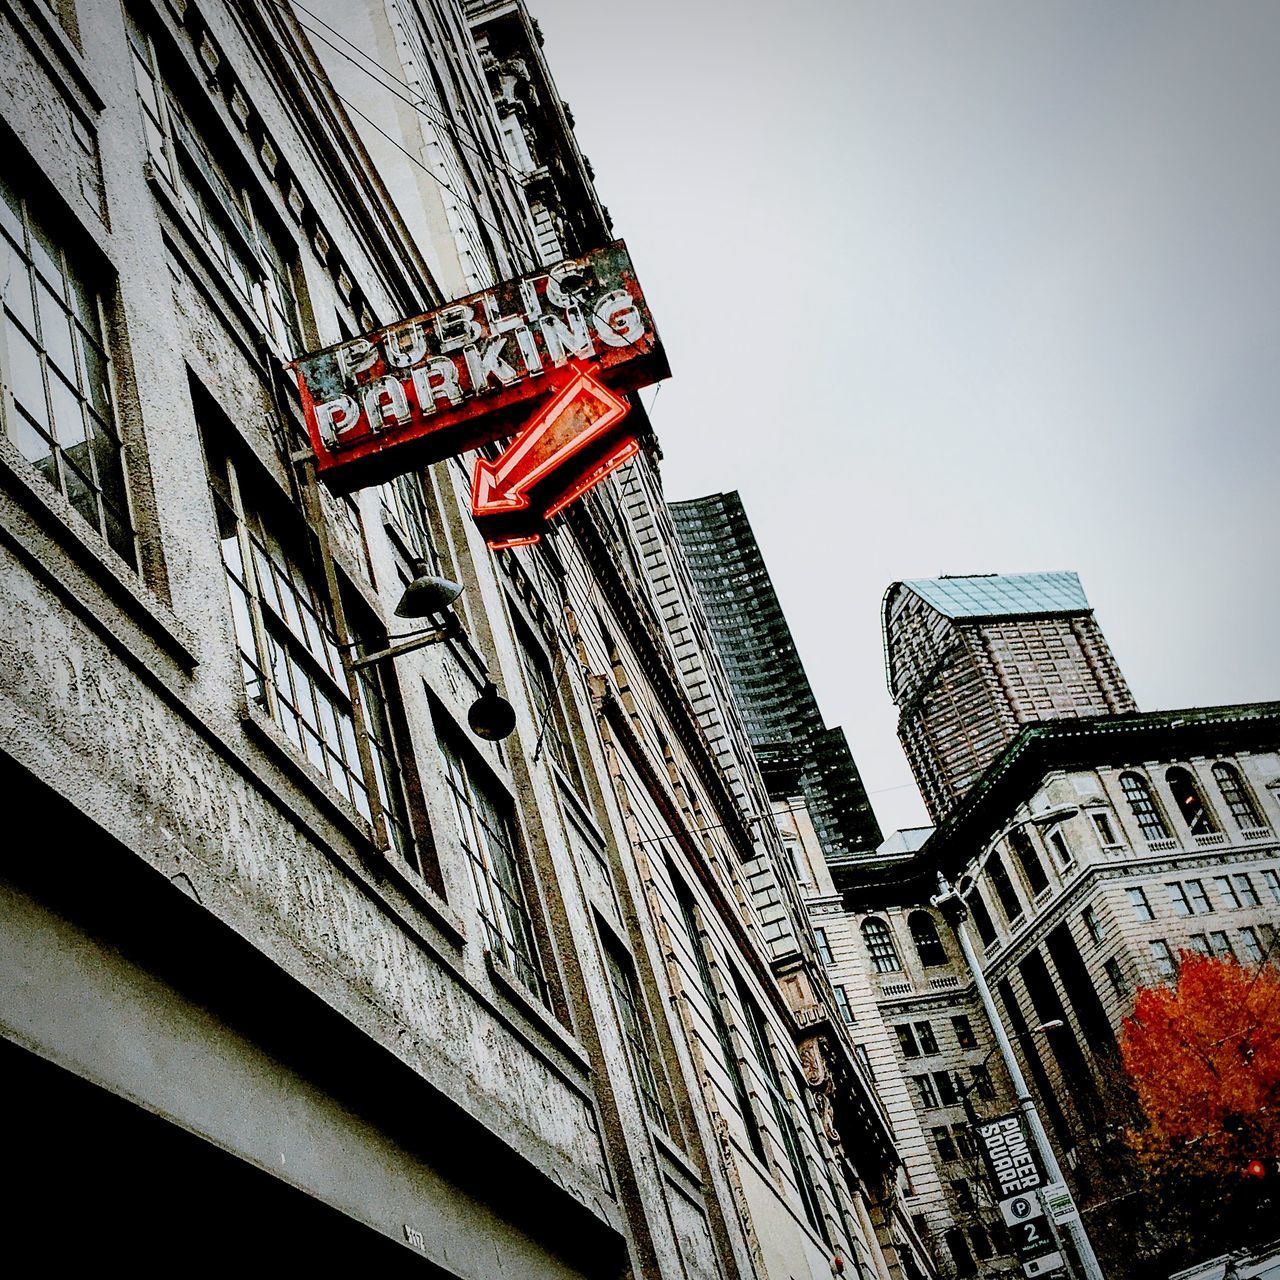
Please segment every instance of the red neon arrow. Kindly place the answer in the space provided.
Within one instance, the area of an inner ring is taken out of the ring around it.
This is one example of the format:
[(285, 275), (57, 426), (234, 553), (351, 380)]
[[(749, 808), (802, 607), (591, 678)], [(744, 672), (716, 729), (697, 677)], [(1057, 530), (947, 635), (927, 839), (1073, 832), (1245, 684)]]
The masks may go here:
[(586, 373), (579, 371), (530, 422), (495, 462), (480, 457), (476, 463), (471, 494), (473, 514), (478, 517), (522, 510), (529, 506), (528, 494), (535, 484), (619, 421), (629, 410), (628, 404)]

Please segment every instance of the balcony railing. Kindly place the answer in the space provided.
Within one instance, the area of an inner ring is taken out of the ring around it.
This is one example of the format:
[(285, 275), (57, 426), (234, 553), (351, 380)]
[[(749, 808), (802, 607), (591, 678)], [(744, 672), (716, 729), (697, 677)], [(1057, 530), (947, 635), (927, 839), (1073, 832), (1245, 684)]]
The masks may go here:
[(1244, 840), (1264, 840), (1273, 837), (1273, 832), (1270, 827), (1265, 826), (1261, 827), (1242, 829), (1241, 836)]
[(1194, 837), (1197, 846), (1206, 847), (1221, 845), (1226, 843), (1226, 835), (1222, 832), (1211, 832), (1209, 833), (1199, 834)]

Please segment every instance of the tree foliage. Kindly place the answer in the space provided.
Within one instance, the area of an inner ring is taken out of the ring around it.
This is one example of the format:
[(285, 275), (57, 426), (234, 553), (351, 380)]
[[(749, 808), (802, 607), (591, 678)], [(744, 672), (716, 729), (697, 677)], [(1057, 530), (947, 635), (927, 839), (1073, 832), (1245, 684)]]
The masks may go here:
[(1280, 973), (1271, 965), (1249, 968), (1232, 960), (1186, 953), (1181, 957), (1176, 985), (1140, 989), (1121, 1037), (1121, 1057), (1138, 1111), (1125, 1136), (1138, 1170), (1146, 1211), (1159, 1223), (1167, 1244), (1176, 1241), (1183, 1256), (1206, 1255), (1246, 1243), (1276, 1208), (1280, 1153)]

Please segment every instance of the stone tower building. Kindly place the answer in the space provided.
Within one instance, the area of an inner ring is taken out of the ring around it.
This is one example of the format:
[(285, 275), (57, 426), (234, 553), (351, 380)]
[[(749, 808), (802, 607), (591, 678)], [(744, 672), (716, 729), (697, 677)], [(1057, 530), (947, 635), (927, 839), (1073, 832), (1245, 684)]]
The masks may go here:
[(1018, 575), (981, 575), (898, 582), (887, 590), (882, 609), (887, 678), (891, 695), (900, 709), (899, 737), (933, 820), (942, 819), (1027, 722), (1136, 711), (1135, 702), (1099, 628), (1076, 574), (1069, 571)]

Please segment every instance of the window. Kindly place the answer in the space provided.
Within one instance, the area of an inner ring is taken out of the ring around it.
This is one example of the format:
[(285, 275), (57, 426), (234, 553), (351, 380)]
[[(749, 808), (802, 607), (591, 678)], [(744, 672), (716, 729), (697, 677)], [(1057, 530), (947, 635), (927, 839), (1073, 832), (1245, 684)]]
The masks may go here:
[(653, 1066), (651, 1048), (652, 1031), (638, 993), (631, 961), (609, 937), (604, 938), (604, 952), (627, 1053), (636, 1078), (643, 1108), (650, 1121), (665, 1131), (669, 1131)]
[(291, 357), (303, 349), (295, 284), (280, 246), (261, 223), (253, 201), (232, 182), (215, 160), (159, 71), (153, 43), (131, 20), (129, 26), (135, 82), (152, 169), (172, 192), (188, 224), (215, 260), (220, 274), (252, 310), (261, 329), (280, 356)]
[(1128, 888), (1126, 891), (1136, 920), (1143, 921), (1149, 921), (1154, 920), (1155, 914), (1147, 898), (1145, 890), (1141, 888)]
[(969, 1237), (975, 1257), (981, 1260), (987, 1260), (994, 1256), (994, 1251), (986, 1229), (979, 1225), (971, 1225), (968, 1231)]
[(846, 988), (841, 984), (833, 984), (836, 1003), (842, 1021), (851, 1025), (857, 1021), (852, 1009)]
[(1062, 832), (1055, 829), (1048, 837), (1049, 846), (1053, 851), (1059, 867), (1068, 868), (1073, 864), (1074, 860), (1071, 850)]
[(957, 1276), (962, 1278), (976, 1274), (977, 1268), (963, 1231), (956, 1226), (944, 1232), (944, 1239), (956, 1269)]
[(1155, 841), (1171, 838), (1171, 833), (1152, 795), (1147, 780), (1136, 773), (1128, 772), (1120, 776), (1121, 789), (1145, 839)]
[(1190, 879), (1184, 883), (1191, 903), (1192, 910), (1197, 914), (1213, 913), (1214, 907), (1202, 881), (1198, 879)]
[(128, 502), (101, 299), (72, 256), (57, 243), (30, 206), (0, 178), (0, 252), (5, 259), (0, 280), (0, 382), (4, 383), (0, 414), (6, 434), (29, 463), (132, 568), (138, 562)]
[(1240, 935), (1246, 961), (1251, 964), (1255, 964), (1261, 962), (1265, 954), (1265, 950), (1261, 943), (1258, 932), (1254, 927), (1246, 927), (1240, 930)]
[(945, 1125), (931, 1128), (932, 1134), (940, 1159), (945, 1162), (953, 1161), (958, 1158), (956, 1148), (949, 1130)]
[(1257, 892), (1248, 873), (1236, 873), (1231, 875), (1214, 876), (1214, 880), (1225, 900), (1232, 908), (1239, 909), (1248, 906), (1260, 906), (1260, 901)]
[(1196, 933), (1189, 936), (1187, 949), (1195, 952), (1201, 955), (1208, 956), (1210, 953), (1209, 941), (1207, 935), (1203, 933)]
[(922, 911), (915, 911), (908, 917), (908, 927), (921, 964), (926, 968), (944, 966), (948, 964), (948, 959), (933, 918), (929, 913)]
[(786, 1096), (778, 1067), (772, 1053), (762, 1015), (758, 1007), (739, 977), (734, 975), (738, 994), (746, 1015), (747, 1025), (763, 1079), (771, 1100), (780, 1135), (805, 1212), (810, 1223), (826, 1240), (827, 1232), (810, 1169), (802, 1150), (790, 1103)]
[(583, 780), (573, 748), (569, 725), (559, 686), (563, 671), (562, 656), (558, 654), (554, 669), (532, 635), (520, 624), (516, 628), (519, 653), (535, 715), (537, 731), (533, 753), (536, 757), (543, 748), (578, 792), (583, 791)]
[(973, 1049), (979, 1046), (968, 1015), (956, 1015), (951, 1017), (951, 1021), (959, 1047), (963, 1050)]
[(917, 1090), (921, 1105), (927, 1108), (932, 1108), (938, 1106), (938, 1100), (932, 1080), (928, 1074), (922, 1074), (911, 1077)]
[(1100, 843), (1105, 848), (1117, 847), (1121, 842), (1117, 839), (1113, 825), (1109, 814), (1099, 811), (1095, 811), (1089, 814)]
[(994, 1099), (995, 1095), (994, 1085), (988, 1068), (983, 1064), (972, 1068), (972, 1086), (979, 1098), (986, 1100)]
[(915, 1058), (920, 1056), (920, 1051), (910, 1024), (899, 1024), (894, 1027), (904, 1058)]
[(1220, 762), (1213, 766), (1212, 773), (1227, 806), (1238, 827), (1243, 830), (1262, 828), (1266, 825), (1251, 795), (1238, 770), (1231, 764)]
[(1165, 884), (1176, 916), (1187, 917), (1193, 914), (1192, 908), (1183, 885), (1179, 882)]
[(762, 1161), (766, 1159), (764, 1143), (742, 1073), (741, 1067), (724, 1010), (701, 939), (693, 901), (686, 886), (668, 862), (668, 873), (674, 888), (678, 906), (726, 1069), (751, 1148)]
[(957, 1208), (962, 1212), (972, 1212), (976, 1207), (972, 1189), (967, 1179), (961, 1178), (952, 1180), (950, 1184)]
[(967, 1126), (952, 1126), (952, 1133), (958, 1152), (962, 1158), (971, 1159), (975, 1157), (975, 1151), (971, 1135)]
[(1085, 907), (1081, 915), (1081, 919), (1091, 940), (1095, 943), (1100, 943), (1104, 940), (1105, 934), (1094, 905), (1090, 904)]
[(888, 928), (884, 921), (872, 916), (864, 921), (861, 927), (867, 950), (877, 973), (897, 972), (901, 970), (901, 965)]
[(1209, 931), (1209, 942), (1212, 955), (1219, 958), (1235, 958), (1235, 952), (1225, 931)]
[(980, 939), (984, 947), (988, 947), (996, 940), (997, 934), (985, 903), (980, 894), (975, 890), (966, 901), (969, 914), (974, 923)]
[(1280, 873), (1273, 869), (1263, 869), (1261, 873), (1264, 881), (1274, 900), (1280, 904)]
[[(263, 514), (269, 502), (255, 494), (236, 463), (225, 457), (211, 460), (215, 508), (234, 625), (248, 697), (367, 820), (371, 813), (364, 775), (359, 762), (349, 686), (339, 655), (327, 601), (322, 595), (300, 538), (290, 540), (286, 535), (298, 532), (296, 519), (280, 521)], [(388, 693), (396, 688), (376, 665), (357, 673), (357, 682), (389, 844), (412, 865), (418, 866), (407, 816), (405, 785), (409, 761), (397, 748), (390, 721)], [(377, 643), (376, 633), (360, 638)]]
[(1119, 961), (1113, 957), (1104, 963), (1104, 971), (1116, 995), (1125, 996), (1128, 992), (1128, 984)]
[(439, 740), (448, 788), (469, 870), (478, 911), (485, 929), (487, 948), (513, 971), (521, 982), (546, 1003), (547, 990), (534, 936), (533, 923), (519, 865), (519, 847), (508, 799), (496, 786), (471, 770), (446, 737)]
[[(824, 928), (815, 926), (813, 930), (820, 960), (825, 965), (830, 966), (834, 964), (835, 960), (826, 932)], [(896, 963), (893, 967), (897, 968)]]
[(989, 878), (1006, 919), (1012, 923), (1022, 915), (1022, 906), (999, 853), (997, 853), (992, 855), (988, 862), (987, 869)]
[(942, 1071), (932, 1072), (932, 1076), (938, 1097), (942, 1105), (955, 1105), (959, 1100), (959, 1096), (954, 1079), (948, 1072)]
[(1017, 828), (1010, 833), (1009, 839), (1014, 855), (1022, 870), (1032, 894), (1036, 895), (1049, 887), (1049, 880), (1039, 854), (1025, 829)]
[(918, 1043), (923, 1054), (935, 1054), (939, 1052), (939, 1047), (930, 1023), (926, 1020), (913, 1023)]
[(853, 1046), (856, 1059), (863, 1069), (869, 1079), (875, 1080), (875, 1073), (865, 1044), (857, 1043)]
[(1175, 976), (1177, 971), (1177, 965), (1168, 943), (1163, 939), (1156, 939), (1149, 942), (1149, 953), (1155, 965), (1157, 976), (1161, 978), (1171, 978)]
[(384, 522), (391, 526), (396, 540), (403, 543), (403, 550), (409, 558), (424, 561), (430, 573), (443, 576), (443, 567), (431, 534), (431, 525), (424, 486), (425, 480), (421, 472), (408, 472), (379, 487)]
[(1205, 804), (1198, 788), (1190, 773), (1184, 768), (1176, 766), (1167, 770), (1165, 779), (1173, 797), (1175, 809), (1181, 816), (1189, 831), (1194, 835), (1210, 834), (1218, 828)]
[(1243, 905), (1256, 907), (1261, 905), (1260, 899), (1252, 881), (1251, 876), (1247, 873), (1236, 873), (1232, 877), (1237, 888)]

